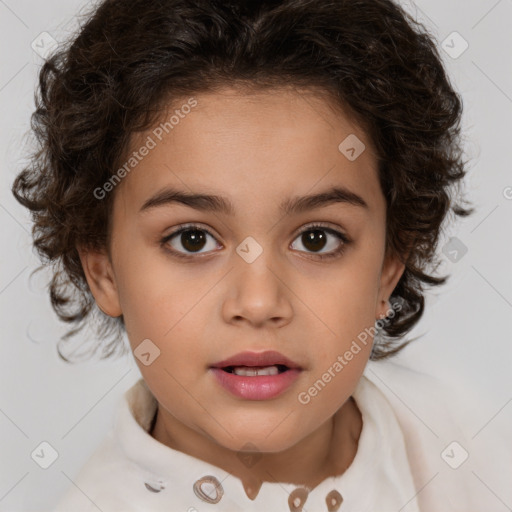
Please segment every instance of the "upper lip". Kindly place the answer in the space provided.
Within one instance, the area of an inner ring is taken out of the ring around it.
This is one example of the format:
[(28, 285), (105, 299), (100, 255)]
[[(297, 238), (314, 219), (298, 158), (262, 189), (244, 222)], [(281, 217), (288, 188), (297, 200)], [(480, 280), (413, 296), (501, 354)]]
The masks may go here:
[(283, 365), (292, 368), (302, 369), (299, 365), (282, 354), (276, 351), (253, 352), (245, 351), (213, 364), (212, 368), (223, 368), (229, 366), (262, 366)]

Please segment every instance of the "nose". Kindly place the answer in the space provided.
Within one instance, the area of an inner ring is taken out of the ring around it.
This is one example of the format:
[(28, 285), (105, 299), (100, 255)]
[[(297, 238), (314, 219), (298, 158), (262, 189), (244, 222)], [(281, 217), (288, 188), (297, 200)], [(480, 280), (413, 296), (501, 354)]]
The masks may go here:
[(229, 323), (247, 323), (254, 327), (261, 327), (267, 325), (275, 327), (282, 327), (291, 321), (293, 314), (293, 308), (290, 300), (292, 288), (289, 275), (285, 273), (275, 260), (267, 256), (267, 250), (263, 252), (253, 263), (248, 263), (241, 258), (235, 261), (235, 268), (229, 274), (228, 290), (222, 308), (222, 313), (225, 321)]

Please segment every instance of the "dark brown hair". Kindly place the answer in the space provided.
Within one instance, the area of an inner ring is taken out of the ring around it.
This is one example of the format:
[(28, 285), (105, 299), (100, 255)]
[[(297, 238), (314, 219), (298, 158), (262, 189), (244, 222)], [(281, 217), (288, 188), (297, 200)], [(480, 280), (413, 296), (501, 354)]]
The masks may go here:
[(15, 180), (11, 189), (18, 201), (32, 211), (34, 245), (44, 265), (53, 264), (54, 272), (50, 287), (51, 304), (59, 317), (74, 326), (60, 341), (66, 340), (90, 322), (95, 324), (97, 338), (92, 346), (104, 359), (119, 351), (125, 354), (123, 317), (111, 318), (99, 312), (87, 284), (76, 247), (78, 243), (91, 248), (109, 248), (109, 222), (114, 192), (99, 201), (92, 193), (116, 172), (128, 148), (131, 134), (148, 129), (175, 99), (236, 84), (255, 89), (278, 87), (288, 84), (298, 88), (315, 88), (357, 119), (375, 148), (378, 159), (380, 183), (387, 202), (386, 251), (400, 256), (407, 266), (390, 299), (399, 301), (402, 307), (385, 324), (370, 358), (386, 358), (410, 342), (396, 344), (421, 318), (424, 308), (423, 285), (442, 285), (448, 278), (432, 275), (438, 264), (436, 252), (442, 224), (450, 210), (462, 217), (473, 212), (453, 202), (453, 189), (466, 174), (460, 134), (462, 101), (451, 85), (431, 34), (391, 0), (151, 0), (105, 0), (88, 13), (79, 31), (51, 55), (41, 68), (31, 127), (38, 143), (26, 167)]

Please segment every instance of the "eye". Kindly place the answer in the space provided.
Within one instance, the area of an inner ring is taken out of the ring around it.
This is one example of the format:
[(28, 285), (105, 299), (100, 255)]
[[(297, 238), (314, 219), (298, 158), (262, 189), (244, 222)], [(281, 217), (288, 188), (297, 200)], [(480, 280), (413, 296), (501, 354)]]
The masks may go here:
[(209, 244), (208, 239), (216, 240), (214, 236), (207, 230), (197, 225), (187, 225), (181, 227), (172, 233), (164, 237), (161, 241), (162, 246), (166, 246), (166, 250), (177, 256), (186, 258), (194, 254), (200, 254), (202, 249), (206, 248), (204, 252), (208, 252), (217, 248), (219, 246), (214, 242)]
[[(172, 253), (175, 256), (182, 258), (193, 258), (195, 254), (201, 254), (210, 252), (219, 247), (215, 237), (206, 229), (199, 225), (189, 224), (180, 227), (170, 234), (165, 236), (160, 242), (165, 251)], [(308, 253), (316, 259), (324, 259), (336, 257), (342, 253), (351, 241), (348, 237), (341, 232), (323, 225), (317, 224), (308, 226), (300, 232), (296, 238), (305, 249), (305, 252), (299, 248), (300, 251)], [(319, 252), (325, 249), (327, 251)], [(292, 244), (292, 248), (296, 249)]]
[[(302, 246), (306, 248), (306, 252), (310, 251), (313, 256), (319, 259), (323, 259), (335, 257), (342, 253), (350, 242), (349, 238), (339, 231), (317, 224), (309, 226), (301, 232), (297, 238)], [(320, 253), (324, 248), (328, 249), (324, 253)]]

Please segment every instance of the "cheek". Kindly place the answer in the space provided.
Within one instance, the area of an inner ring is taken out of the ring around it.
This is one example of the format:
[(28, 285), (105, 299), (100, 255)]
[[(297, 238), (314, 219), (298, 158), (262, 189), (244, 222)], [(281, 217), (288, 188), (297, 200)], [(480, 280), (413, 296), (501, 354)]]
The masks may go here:
[(363, 254), (354, 252), (348, 258), (341, 260), (338, 266), (333, 266), (331, 272), (317, 275), (314, 280), (306, 279), (297, 282), (294, 291), (308, 307), (304, 309), (304, 314), (317, 329), (322, 332), (330, 332), (332, 338), (347, 339), (375, 322), (375, 307), (379, 286), (379, 267), (375, 257), (364, 258)]
[(183, 267), (169, 262), (165, 256), (158, 255), (156, 250), (131, 251), (118, 265), (117, 280), (119, 298), (125, 321), (126, 329), (132, 343), (136, 343), (145, 338), (155, 339), (155, 343), (165, 343), (167, 338), (171, 335), (187, 316), (187, 312), (191, 312), (204, 293), (204, 282), (201, 286), (201, 280), (190, 275), (191, 270), (184, 271)]
[[(315, 366), (312, 373), (315, 378), (320, 378), (328, 369), (340, 376), (333, 367), (340, 356), (347, 354), (346, 361), (342, 362), (344, 378), (357, 380), (369, 357), (373, 340), (376, 311), (375, 307), (379, 284), (379, 252), (372, 252), (355, 251), (340, 263), (339, 270), (332, 272), (321, 279), (315, 279), (314, 283), (304, 281), (297, 293), (308, 307), (300, 306), (303, 327), (302, 332), (309, 333), (307, 343), (315, 346)], [(337, 376), (330, 388), (335, 388), (343, 379)]]

